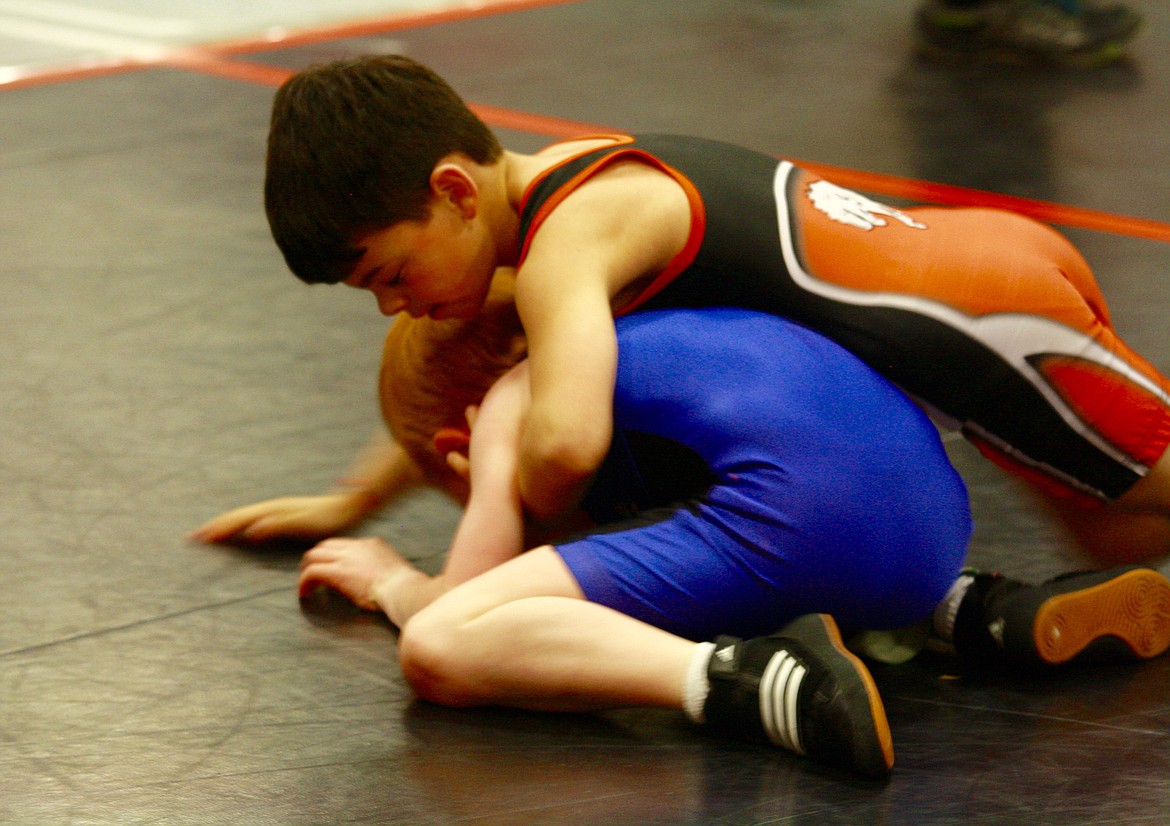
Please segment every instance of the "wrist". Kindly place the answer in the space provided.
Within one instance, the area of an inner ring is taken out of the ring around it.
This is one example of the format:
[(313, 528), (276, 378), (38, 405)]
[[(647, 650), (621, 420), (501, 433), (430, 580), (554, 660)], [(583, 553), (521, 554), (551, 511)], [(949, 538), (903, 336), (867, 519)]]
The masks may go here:
[(354, 479), (340, 478), (335, 481), (335, 494), (345, 498), (348, 505), (361, 515), (365, 515), (381, 506), (384, 500), (381, 492), (363, 481)]
[(433, 578), (410, 565), (406, 565), (383, 575), (373, 584), (370, 594), (371, 598), (393, 623), (400, 627), (421, 607), (429, 601), (422, 597), (422, 592)]

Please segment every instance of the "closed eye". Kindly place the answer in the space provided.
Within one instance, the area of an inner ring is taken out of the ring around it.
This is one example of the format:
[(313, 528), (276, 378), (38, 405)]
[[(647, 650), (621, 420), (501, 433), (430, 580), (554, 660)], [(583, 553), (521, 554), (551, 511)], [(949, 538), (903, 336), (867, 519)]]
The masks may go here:
[(390, 270), (380, 265), (367, 281), (367, 288), (379, 287), (386, 288), (393, 288), (398, 286), (402, 283), (403, 277), (403, 270), (400, 266), (397, 270)]

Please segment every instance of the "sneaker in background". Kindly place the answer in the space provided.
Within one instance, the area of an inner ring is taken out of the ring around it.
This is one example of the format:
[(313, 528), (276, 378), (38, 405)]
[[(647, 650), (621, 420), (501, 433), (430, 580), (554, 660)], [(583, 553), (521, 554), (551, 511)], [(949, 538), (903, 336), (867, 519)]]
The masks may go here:
[(938, 0), (926, 0), (916, 12), (916, 27), (922, 54), (935, 58), (1005, 62), (1045, 63), (1084, 67), (1098, 67), (1116, 62), (1126, 55), (1126, 48), (1141, 27), (1142, 17), (1122, 5), (1100, 6), (1074, 0), (992, 0), (967, 6), (957, 6)]

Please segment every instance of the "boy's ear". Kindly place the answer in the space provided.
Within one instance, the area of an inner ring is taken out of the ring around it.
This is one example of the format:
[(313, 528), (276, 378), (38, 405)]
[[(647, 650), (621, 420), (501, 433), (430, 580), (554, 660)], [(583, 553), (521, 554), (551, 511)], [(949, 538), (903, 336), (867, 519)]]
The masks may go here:
[(452, 452), (466, 454), (470, 439), (470, 434), (466, 429), (451, 427), (441, 427), (433, 437), (433, 445), (439, 455), (444, 456)]
[(434, 198), (450, 201), (459, 211), (464, 218), (474, 217), (477, 211), (479, 190), (476, 181), (463, 166), (456, 162), (446, 161), (438, 164), (433, 170), (430, 177), (431, 192)]

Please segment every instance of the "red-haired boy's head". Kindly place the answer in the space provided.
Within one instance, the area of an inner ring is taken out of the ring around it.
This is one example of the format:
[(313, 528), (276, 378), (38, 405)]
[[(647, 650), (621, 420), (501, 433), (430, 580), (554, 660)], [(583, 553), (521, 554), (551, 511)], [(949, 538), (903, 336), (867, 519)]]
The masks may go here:
[(383, 418), (392, 436), (403, 446), (429, 482), (461, 500), (466, 497), (466, 483), (447, 465), (445, 455), (436, 445), (435, 436), (445, 431), (466, 432), (466, 407), (479, 404), (490, 387), (500, 376), (525, 357), (525, 339), (514, 304), (513, 273), (502, 271), (496, 277), (481, 313), (472, 319), (435, 320), (427, 317), (415, 318), (399, 313), (385, 340), (379, 387)]

